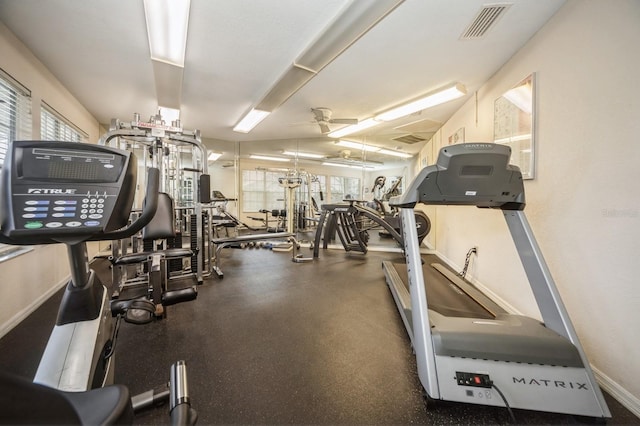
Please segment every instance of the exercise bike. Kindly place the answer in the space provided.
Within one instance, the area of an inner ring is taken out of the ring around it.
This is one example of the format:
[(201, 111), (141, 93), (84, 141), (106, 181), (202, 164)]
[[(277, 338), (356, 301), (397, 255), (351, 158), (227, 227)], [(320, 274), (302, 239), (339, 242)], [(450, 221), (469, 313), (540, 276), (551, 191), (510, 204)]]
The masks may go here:
[(112, 312), (107, 291), (90, 267), (87, 251), (87, 241), (114, 240), (132, 236), (152, 220), (157, 207), (159, 174), (157, 169), (149, 169), (144, 210), (136, 221), (128, 223), (135, 192), (137, 161), (132, 153), (108, 147), (81, 143), (40, 141), (18, 141), (11, 144), (3, 166), (0, 193), (0, 242), (15, 245), (66, 243), (72, 278), (67, 285), (60, 305), (56, 322), (33, 382), (0, 371), (0, 423), (122, 424), (131, 422), (134, 412), (169, 398), (171, 424), (195, 424), (197, 415), (190, 405), (185, 364), (182, 360), (172, 365), (169, 389), (147, 392), (131, 399), (127, 387), (112, 384), (114, 376), (114, 359), (117, 331), (113, 317), (119, 318), (150, 308), (148, 300), (136, 299)]

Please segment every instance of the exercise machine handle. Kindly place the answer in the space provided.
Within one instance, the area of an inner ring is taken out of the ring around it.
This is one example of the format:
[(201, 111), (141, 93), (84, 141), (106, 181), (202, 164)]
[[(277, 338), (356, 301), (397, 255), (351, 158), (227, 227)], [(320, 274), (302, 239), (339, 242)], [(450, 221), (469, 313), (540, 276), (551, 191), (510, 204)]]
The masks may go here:
[(197, 414), (195, 410), (191, 408), (190, 399), (188, 389), (186, 362), (182, 360), (176, 362), (171, 366), (170, 383), (170, 408), (171, 424), (176, 426), (189, 425), (194, 425), (197, 420)]
[(124, 228), (119, 230), (102, 234), (89, 238), (88, 241), (105, 240), (116, 240), (126, 238), (133, 235), (139, 231), (152, 220), (156, 212), (158, 204), (159, 182), (159, 170), (156, 168), (149, 168), (147, 176), (147, 184), (142, 214), (133, 222)]

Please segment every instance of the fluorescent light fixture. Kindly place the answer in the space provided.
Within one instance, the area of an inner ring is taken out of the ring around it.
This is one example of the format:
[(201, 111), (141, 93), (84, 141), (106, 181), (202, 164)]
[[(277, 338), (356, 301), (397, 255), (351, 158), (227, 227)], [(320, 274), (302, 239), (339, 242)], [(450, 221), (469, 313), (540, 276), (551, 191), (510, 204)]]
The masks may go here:
[(336, 17), (330, 22), (287, 68), (262, 99), (256, 104), (256, 108), (272, 112), (303, 87), (324, 68), (388, 15), (405, 0), (377, 0), (375, 1), (358, 1), (352, 2), (340, 11)]
[(213, 151), (209, 151), (208, 157), (208, 161), (210, 162), (214, 162), (219, 159), (222, 155), (222, 153), (215, 152)]
[(404, 158), (410, 158), (414, 155), (406, 153), (387, 149), (385, 149), (380, 147), (364, 144), (363, 143), (345, 140), (339, 140), (334, 144), (341, 146), (353, 149), (370, 152), (374, 152), (382, 154)]
[(391, 121), (414, 113), (452, 100), (460, 97), (466, 94), (466, 88), (461, 84), (457, 83), (437, 91), (425, 97), (390, 110), (376, 116), (375, 119), (381, 121)]
[(265, 118), (270, 114), (270, 112), (256, 109), (252, 109), (233, 129), (233, 131), (244, 133), (248, 133), (258, 124)]
[(359, 142), (350, 141), (346, 140), (340, 140), (334, 143), (336, 144), (336, 145), (354, 149), (362, 151), (362, 150), (370, 152), (376, 152), (380, 151), (381, 148), (369, 145), (364, 144)]
[(320, 71), (359, 39), (403, 2), (405, 0), (378, 0), (376, 1), (356, 1), (347, 6), (335, 18), (300, 55), (293, 65), (308, 69), (315, 73)]
[(184, 67), (187, 34), (189, 17), (190, 4), (190, 0), (144, 0), (144, 8), (151, 55), (151, 59), (180, 67)]
[(285, 155), (297, 157), (309, 158), (318, 159), (326, 157), (324, 155), (309, 153), (302, 152), (288, 151), (283, 151), (284, 156)]
[(396, 151), (385, 149), (380, 149), (377, 153), (393, 156), (404, 158), (410, 158), (414, 156), (412, 155), (407, 153)]
[(328, 134), (332, 138), (340, 138), (377, 125), (385, 121), (391, 121), (396, 119), (446, 102), (462, 96), (466, 94), (466, 89), (461, 83), (454, 84), (408, 104), (403, 105), (358, 123), (359, 124), (344, 127)]
[(257, 109), (268, 111), (274, 111), (316, 75), (316, 74), (306, 69), (299, 68), (292, 64), (280, 78), (277, 83), (273, 86), (267, 94), (256, 106)]
[(528, 133), (526, 134), (511, 136), (504, 138), (494, 140), (494, 143), (505, 144), (513, 142), (523, 141), (530, 140), (532, 135), (530, 134), (532, 133)]
[(283, 168), (267, 167), (269, 168), (261, 167), (256, 167), (255, 170), (263, 171), (282, 172), (288, 172), (291, 170), (287, 168)]
[(381, 122), (373, 118), (369, 118), (354, 125), (350, 125), (337, 130), (332, 132), (328, 134), (328, 137), (333, 138), (338, 138), (375, 126), (381, 123)]
[(291, 160), (288, 158), (277, 157), (258, 155), (250, 155), (250, 158), (253, 159), (265, 160), (270, 161), (288, 162)]
[(346, 164), (331, 162), (323, 162), (322, 165), (337, 167), (347, 168), (362, 169), (362, 168), (369, 169), (375, 169), (375, 167), (370, 165), (362, 164)]
[(350, 166), (351, 165), (337, 163), (329, 162), (323, 162), (322, 165), (329, 166), (338, 167), (349, 168)]

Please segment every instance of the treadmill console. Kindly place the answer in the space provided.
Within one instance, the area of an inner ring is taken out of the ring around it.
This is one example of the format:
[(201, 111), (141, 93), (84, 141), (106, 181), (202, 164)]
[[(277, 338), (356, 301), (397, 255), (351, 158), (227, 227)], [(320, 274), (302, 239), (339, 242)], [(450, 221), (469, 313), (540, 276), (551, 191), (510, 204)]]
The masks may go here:
[(0, 222), (2, 235), (16, 244), (43, 244), (88, 239), (98, 234), (122, 228), (127, 224), (135, 192), (136, 174), (136, 159), (131, 153), (104, 146), (71, 142), (31, 141), (16, 141), (10, 145), (2, 171), (0, 194)]
[(402, 195), (391, 198), (390, 206), (413, 207), (417, 203), (436, 205), (471, 205), (479, 207), (498, 208), (505, 210), (522, 210), (525, 206), (525, 196), (522, 175), (518, 167), (509, 164), (511, 150), (508, 146), (492, 143), (466, 143), (443, 147), (440, 151), (436, 164), (423, 168)]

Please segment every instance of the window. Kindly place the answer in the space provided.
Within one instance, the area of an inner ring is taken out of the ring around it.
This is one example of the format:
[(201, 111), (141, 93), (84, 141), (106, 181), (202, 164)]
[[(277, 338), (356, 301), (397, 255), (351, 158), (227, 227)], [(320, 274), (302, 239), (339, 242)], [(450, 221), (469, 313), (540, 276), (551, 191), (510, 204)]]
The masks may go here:
[(258, 212), (262, 209), (270, 210), (277, 209), (285, 209), (284, 196), (285, 198), (284, 188), (278, 183), (278, 178), (283, 177), (285, 173), (279, 172), (272, 172), (260, 170), (243, 170), (242, 175), (242, 198), (243, 212), (247, 213), (252, 212)]
[(360, 178), (331, 176), (330, 181), (330, 185), (331, 203), (339, 203), (346, 199), (360, 199)]
[[(327, 193), (326, 188), (326, 176), (322, 175), (317, 176), (313, 175), (310, 175), (308, 181), (309, 179), (310, 190), (310, 194), (312, 198), (311, 203), (315, 202), (319, 211), (322, 205), (328, 202), (324, 198)], [(300, 201), (309, 202), (307, 198), (307, 188), (303, 185), (304, 192), (301, 196)]]
[[(29, 90), (0, 69), (0, 168), (2, 168), (9, 144), (16, 140), (27, 140), (31, 139), (32, 122), (31, 117), (31, 94)], [(0, 263), (32, 249), (26, 247), (17, 247), (0, 244)]]
[(0, 70), (0, 168), (2, 167), (9, 143), (15, 140), (27, 140), (31, 139), (31, 92), (7, 74)]
[(87, 139), (88, 135), (67, 120), (44, 102), (41, 109), (41, 140), (64, 141), (81, 142)]

